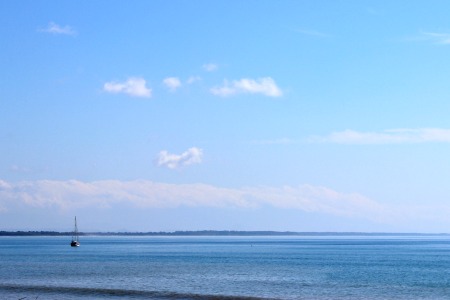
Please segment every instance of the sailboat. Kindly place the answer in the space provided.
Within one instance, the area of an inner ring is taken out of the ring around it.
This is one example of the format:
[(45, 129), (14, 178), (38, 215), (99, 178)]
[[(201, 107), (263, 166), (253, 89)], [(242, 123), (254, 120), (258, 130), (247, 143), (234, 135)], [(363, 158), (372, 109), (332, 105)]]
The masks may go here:
[(75, 217), (75, 221), (74, 232), (73, 230), (72, 236), (71, 247), (79, 247), (80, 245), (79, 241), (79, 237), (77, 225), (76, 216)]

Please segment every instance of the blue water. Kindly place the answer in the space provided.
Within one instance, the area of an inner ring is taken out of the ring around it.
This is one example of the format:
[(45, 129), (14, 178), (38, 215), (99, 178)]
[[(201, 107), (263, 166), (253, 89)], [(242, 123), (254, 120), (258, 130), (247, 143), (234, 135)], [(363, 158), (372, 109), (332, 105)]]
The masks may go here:
[(433, 236), (405, 237), (93, 237), (82, 237), (80, 248), (71, 248), (67, 237), (0, 237), (0, 299), (180, 299), (234, 299), (239, 298), (268, 299), (450, 299), (450, 238)]

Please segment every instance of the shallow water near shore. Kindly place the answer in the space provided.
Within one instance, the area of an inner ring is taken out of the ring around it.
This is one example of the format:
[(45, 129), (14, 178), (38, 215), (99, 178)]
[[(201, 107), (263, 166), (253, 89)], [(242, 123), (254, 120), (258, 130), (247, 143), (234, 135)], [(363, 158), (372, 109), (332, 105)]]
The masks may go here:
[(106, 237), (86, 236), (81, 238), (81, 246), (77, 248), (70, 247), (70, 237), (0, 237), (0, 299), (113, 299), (122, 298), (133, 299), (340, 299), (450, 299), (450, 238), (443, 236), (367, 236), (252, 237)]

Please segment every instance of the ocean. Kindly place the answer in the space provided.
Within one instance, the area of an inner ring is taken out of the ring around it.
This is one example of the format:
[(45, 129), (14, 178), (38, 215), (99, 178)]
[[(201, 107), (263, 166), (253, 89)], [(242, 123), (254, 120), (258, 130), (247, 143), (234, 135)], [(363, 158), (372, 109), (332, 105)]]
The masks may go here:
[(218, 237), (154, 237), (82, 236), (78, 248), (69, 247), (70, 237), (0, 237), (0, 299), (121, 299), (450, 299), (450, 237), (442, 236), (362, 236)]

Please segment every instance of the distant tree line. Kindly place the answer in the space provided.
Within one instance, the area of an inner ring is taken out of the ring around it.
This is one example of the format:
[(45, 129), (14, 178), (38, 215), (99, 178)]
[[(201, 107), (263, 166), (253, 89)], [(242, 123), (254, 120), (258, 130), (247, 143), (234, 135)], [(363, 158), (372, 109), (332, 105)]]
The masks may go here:
[[(92, 235), (99, 236), (388, 236), (411, 235), (415, 236), (426, 235), (450, 235), (445, 233), (441, 234), (431, 234), (409, 233), (376, 233), (372, 232), (368, 233), (362, 232), (294, 232), (286, 231), (282, 232), (276, 231), (226, 231), (205, 230), (201, 231), (185, 231), (163, 232), (80, 232), (79, 235), (84, 236)], [(71, 236), (73, 232), (42, 231), (0, 231), (0, 236)]]
[(46, 231), (0, 231), (0, 236), (68, 236), (72, 235), (72, 232), (64, 232)]

